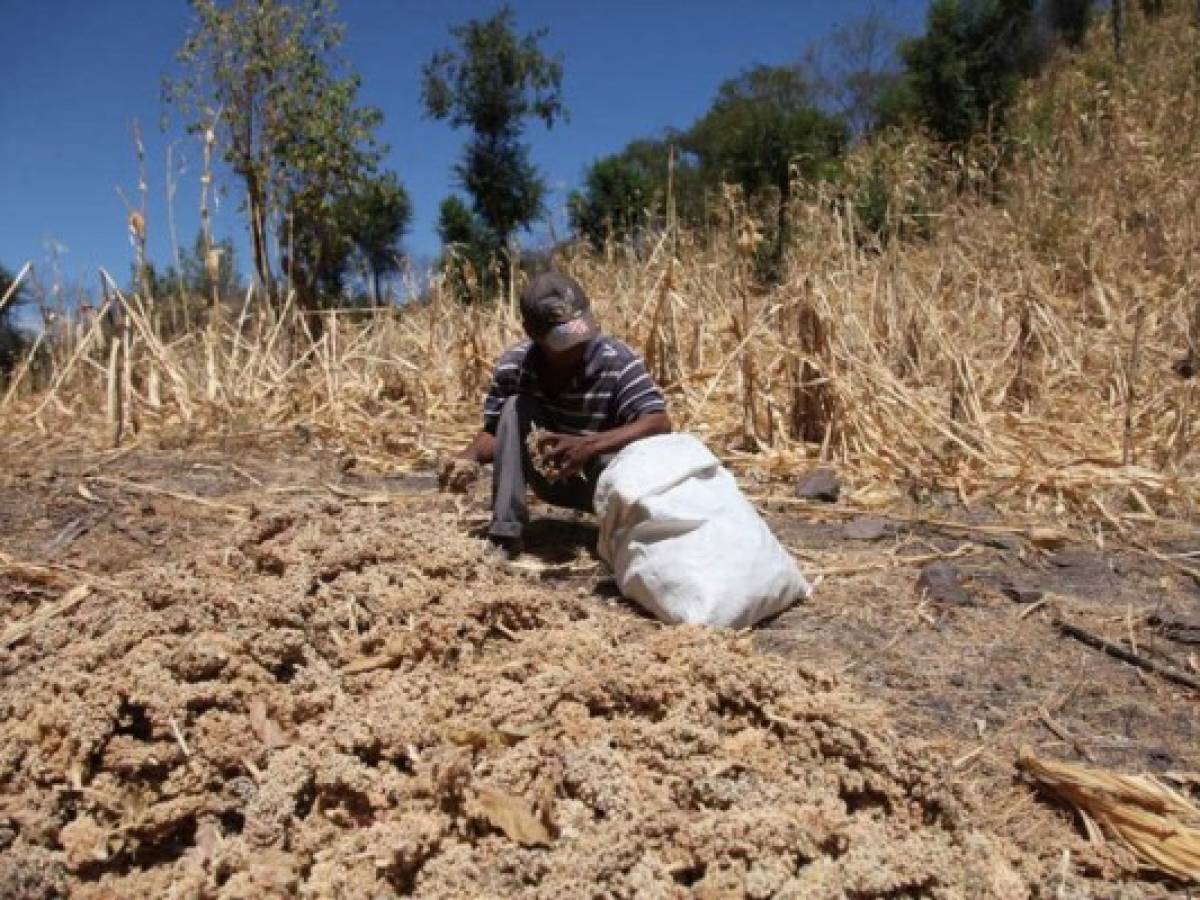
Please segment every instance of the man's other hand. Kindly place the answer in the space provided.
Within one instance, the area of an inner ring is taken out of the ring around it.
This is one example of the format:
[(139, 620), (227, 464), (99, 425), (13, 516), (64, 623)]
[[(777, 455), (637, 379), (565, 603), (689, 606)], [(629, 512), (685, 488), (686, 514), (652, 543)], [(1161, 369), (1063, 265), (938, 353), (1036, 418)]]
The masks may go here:
[(558, 465), (563, 478), (572, 478), (582, 473), (587, 464), (600, 454), (597, 438), (593, 435), (573, 435), (557, 433), (551, 433), (542, 438), (541, 446), (545, 454)]
[(451, 493), (466, 493), (474, 482), (481, 476), (482, 468), (478, 462), (459, 456), (444, 459), (438, 467), (438, 482), (440, 490)]

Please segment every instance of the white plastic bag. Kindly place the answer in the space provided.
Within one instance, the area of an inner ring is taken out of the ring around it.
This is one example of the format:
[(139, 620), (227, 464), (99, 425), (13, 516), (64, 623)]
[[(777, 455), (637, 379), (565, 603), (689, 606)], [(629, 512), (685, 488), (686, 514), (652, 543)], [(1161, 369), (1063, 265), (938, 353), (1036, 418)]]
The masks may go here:
[(670, 434), (641, 439), (622, 450), (601, 474), (594, 499), (600, 523), (599, 555), (612, 567), (620, 591), (663, 621), (739, 628), (750, 626), (811, 595), (811, 588), (792, 559), (719, 461), (694, 435)]

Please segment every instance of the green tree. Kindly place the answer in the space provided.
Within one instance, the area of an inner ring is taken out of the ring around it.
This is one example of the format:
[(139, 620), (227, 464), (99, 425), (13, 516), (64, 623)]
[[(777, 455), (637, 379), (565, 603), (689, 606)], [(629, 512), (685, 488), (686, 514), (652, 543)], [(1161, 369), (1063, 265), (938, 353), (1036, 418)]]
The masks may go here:
[(488, 248), (486, 228), (479, 218), (458, 196), (450, 195), (440, 204), (437, 230), (443, 249), (439, 267), (447, 279), (455, 295), (464, 299), (478, 299), (489, 283), (490, 260), (495, 258)]
[[(181, 260), (184, 289), (188, 295), (200, 298), (206, 303), (211, 298), (215, 287), (218, 298), (226, 302), (238, 302), (244, 290), (238, 270), (234, 243), (228, 238), (214, 241), (210, 251), (202, 233), (197, 233), (191, 252), (184, 254)], [(174, 290), (167, 279), (167, 288)]]
[(443, 200), (440, 206), (437, 231), (444, 246), (459, 246), (475, 244), (479, 230), (482, 226), (475, 215), (458, 196), (450, 195)]
[(701, 177), (709, 186), (725, 182), (739, 184), (750, 197), (772, 188), (777, 194), (776, 220), (772, 243), (764, 247), (758, 261), (762, 276), (773, 279), (781, 274), (780, 264), (788, 238), (787, 226), (794, 174), (811, 181), (831, 177), (838, 172), (840, 157), (850, 137), (844, 121), (816, 107), (812, 86), (797, 66), (773, 67), (759, 66), (723, 83), (709, 111), (685, 134), (685, 146), (697, 156)]
[(632, 160), (622, 155), (614, 155), (597, 160), (590, 165), (585, 174), (583, 189), (572, 192), (569, 201), (569, 214), (573, 228), (599, 249), (608, 239), (623, 240), (636, 232), (646, 219), (647, 207), (652, 195), (652, 186), (648, 174)]
[(290, 253), (287, 263), (303, 302), (314, 303), (316, 291), (334, 278), (349, 252), (332, 216), (344, 192), (373, 171), (381, 153), (372, 136), (382, 117), (376, 109), (357, 105), (358, 77), (346, 71), (336, 52), (345, 31), (335, 20), (335, 0), (233, 0), (225, 5), (213, 0), (189, 0), (196, 22), (177, 57), (184, 72), (164, 85), (164, 98), (181, 109), (190, 131), (211, 137), (219, 144), (225, 161), (244, 187), (254, 265), (259, 281), (270, 291), (274, 285), (270, 250), (273, 224)]
[(943, 140), (960, 143), (990, 123), (1000, 125), (1017, 92), (1021, 79), (1035, 71), (1041, 59), (1034, 26), (1034, 0), (935, 0), (929, 8), (925, 35), (901, 43), (900, 54), (905, 64), (905, 94), (912, 112)]
[(789, 195), (792, 169), (807, 179), (819, 179), (835, 173), (837, 162), (848, 140), (845, 122), (817, 108), (812, 87), (798, 67), (775, 67), (759, 66), (723, 83), (709, 110), (685, 135), (685, 145), (698, 157), (702, 174), (711, 183), (725, 181), (740, 184), (749, 194), (771, 186), (778, 189), (785, 198)]
[(381, 301), (380, 280), (399, 271), (402, 258), (400, 243), (410, 224), (412, 217), (412, 207), (409, 195), (394, 173), (388, 172), (377, 177), (365, 179), (344, 200), (338, 218), (345, 223), (346, 233), (369, 276), (373, 304), (379, 305)]
[(491, 254), (506, 249), (512, 235), (531, 224), (542, 213), (545, 184), (529, 158), (529, 147), (522, 142), (526, 119), (541, 120), (548, 129), (567, 114), (561, 96), (562, 56), (548, 57), (539, 46), (547, 32), (543, 29), (521, 36), (516, 33), (514, 12), (506, 5), (489, 19), (473, 20), (450, 29), (458, 47), (437, 52), (423, 70), (423, 98), (427, 116), (472, 132), (455, 174), (470, 198), (477, 223), (474, 240)]
[(705, 220), (707, 195), (710, 189), (704, 182), (696, 156), (685, 148), (686, 136), (670, 128), (663, 138), (637, 139), (628, 144), (620, 154), (622, 158), (645, 175), (651, 187), (650, 206), (655, 216), (664, 220), (667, 212), (668, 198), (678, 220), (693, 225), (699, 225)]

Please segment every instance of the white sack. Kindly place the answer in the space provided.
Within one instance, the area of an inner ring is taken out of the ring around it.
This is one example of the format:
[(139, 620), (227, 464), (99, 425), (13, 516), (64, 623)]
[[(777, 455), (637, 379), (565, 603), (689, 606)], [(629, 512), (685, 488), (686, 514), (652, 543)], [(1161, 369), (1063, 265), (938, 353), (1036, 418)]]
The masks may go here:
[(600, 523), (599, 555), (613, 568), (620, 591), (663, 621), (739, 628), (750, 626), (811, 595), (810, 587), (790, 554), (782, 547), (718, 459), (696, 437), (685, 434), (669, 434), (638, 440), (621, 451), (601, 474), (594, 499)]

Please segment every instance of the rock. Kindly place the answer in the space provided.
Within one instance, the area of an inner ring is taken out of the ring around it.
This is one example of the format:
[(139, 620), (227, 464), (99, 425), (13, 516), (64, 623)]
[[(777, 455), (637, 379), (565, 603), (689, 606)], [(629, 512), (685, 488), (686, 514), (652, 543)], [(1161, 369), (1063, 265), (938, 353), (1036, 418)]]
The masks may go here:
[(860, 518), (847, 523), (842, 530), (842, 535), (849, 540), (874, 541), (894, 535), (896, 530), (894, 524), (883, 519), (875, 518)]
[(974, 601), (964, 588), (962, 575), (958, 568), (944, 561), (932, 562), (924, 567), (917, 581), (917, 590), (933, 601), (965, 606), (974, 605)]
[(1040, 589), (1020, 579), (1006, 575), (1001, 575), (998, 579), (998, 589), (1007, 597), (1015, 602), (1024, 604), (1035, 603), (1043, 598), (1044, 592)]
[(809, 471), (800, 477), (795, 490), (796, 498), (831, 503), (837, 502), (840, 494), (841, 484), (836, 472), (828, 468), (820, 468)]

